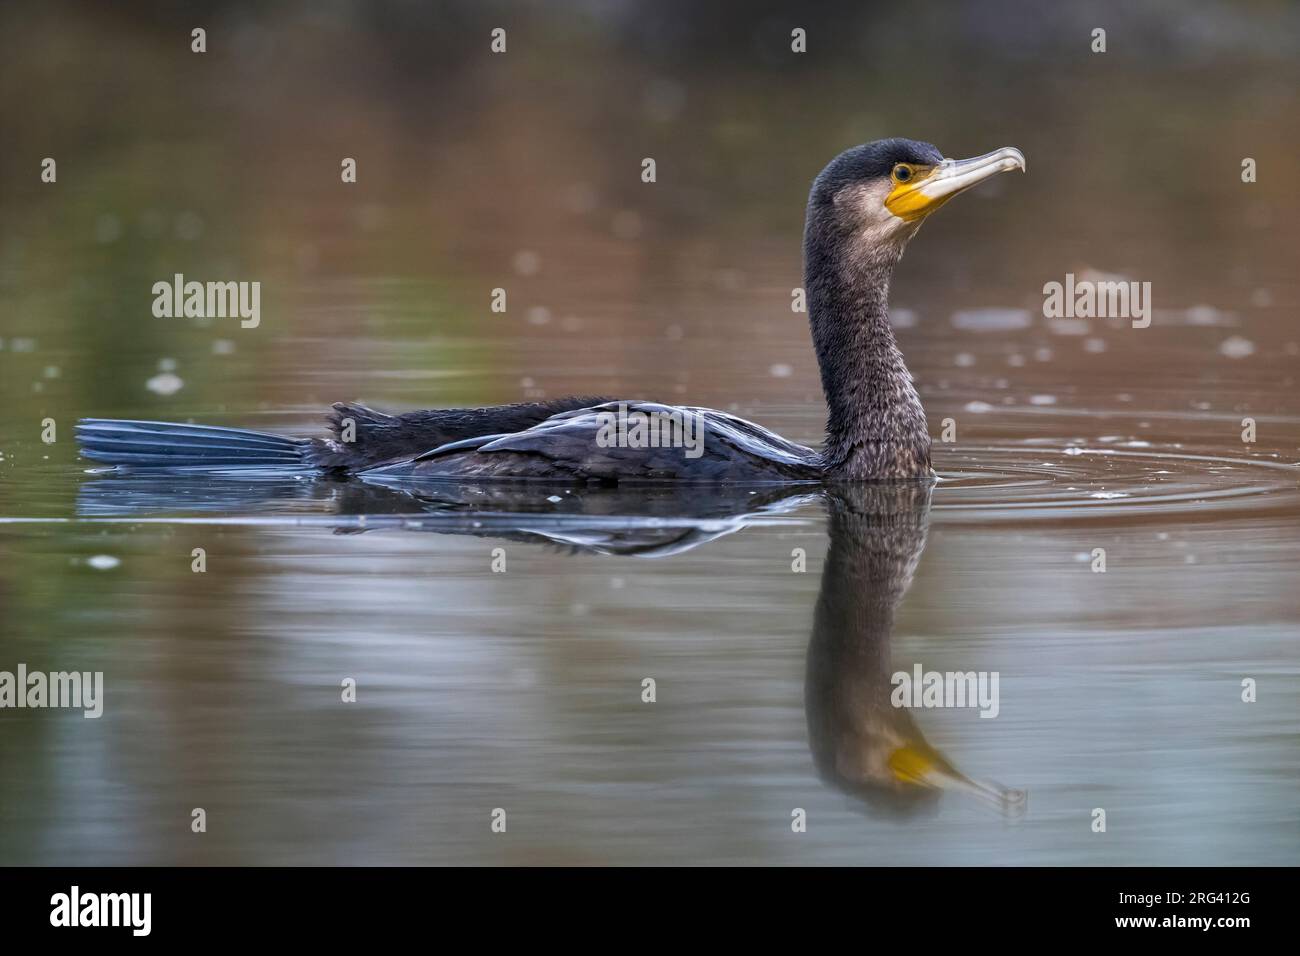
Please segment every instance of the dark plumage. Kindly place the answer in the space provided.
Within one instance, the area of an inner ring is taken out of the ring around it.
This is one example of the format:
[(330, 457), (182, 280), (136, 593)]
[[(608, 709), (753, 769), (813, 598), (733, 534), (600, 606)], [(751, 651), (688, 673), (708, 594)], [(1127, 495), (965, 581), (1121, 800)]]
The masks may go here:
[[(1006, 149), (964, 162), (946, 161), (934, 146), (905, 139), (888, 139), (852, 148), (835, 158), (814, 181), (809, 197), (804, 238), (805, 282), (811, 331), (828, 408), (826, 442), (820, 451), (790, 442), (753, 423), (713, 410), (583, 398), (482, 408), (430, 410), (390, 416), (359, 405), (336, 404), (329, 416), (331, 438), (301, 439), (209, 426), (88, 419), (77, 427), (84, 456), (111, 464), (177, 468), (311, 469), (337, 476), (356, 474), (383, 484), (425, 479), (539, 479), (607, 484), (667, 480), (740, 483), (904, 479), (930, 477), (930, 441), (924, 412), (887, 318), (889, 281), (906, 245), (925, 216), (956, 194), (996, 172), (1024, 165), (1018, 151)], [(638, 416), (683, 422), (702, 430), (694, 440), (690, 429), (675, 434), (666, 448), (661, 441), (609, 440), (611, 420)]]
[(854, 192), (861, 184), (886, 180), (897, 163), (939, 163), (943, 157), (933, 145), (901, 139), (890, 139), (848, 150), (827, 166), (813, 184), (807, 209), (804, 239), (805, 281), (811, 331), (828, 408), (826, 439), (820, 467), (838, 477), (875, 479), (920, 477), (930, 475), (930, 441), (925, 414), (888, 319), (889, 282), (906, 244), (918, 226), (901, 227), (883, 236), (860, 226)]
[[(815, 481), (821, 477), (813, 451), (742, 419), (709, 409), (679, 408), (644, 402), (612, 402), (555, 415), (533, 428), (517, 432), (486, 435), (436, 448), (411, 460), (365, 472), (367, 480), (392, 481), (434, 477), (507, 478), (549, 478), (558, 475), (582, 481), (606, 484), (683, 479), (714, 482)], [(702, 448), (699, 457), (687, 457), (682, 447), (642, 447), (604, 446), (596, 439), (604, 416), (616, 416), (623, 411), (629, 416), (691, 414), (701, 423)]]
[[(355, 403), (335, 403), (327, 417), (331, 438), (312, 440), (307, 458), (318, 467), (352, 473), (412, 458), (444, 445), (491, 433), (522, 432), (556, 415), (602, 403), (605, 399), (585, 395), (546, 402), (524, 403), (476, 408), (425, 410), (388, 415)], [(342, 440), (349, 422), (356, 432), (351, 442)]]

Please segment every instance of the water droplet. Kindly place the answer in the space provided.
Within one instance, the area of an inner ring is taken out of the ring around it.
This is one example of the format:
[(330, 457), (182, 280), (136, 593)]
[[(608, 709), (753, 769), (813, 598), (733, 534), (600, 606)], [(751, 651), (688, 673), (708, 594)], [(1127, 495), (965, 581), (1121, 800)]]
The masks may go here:
[(950, 320), (954, 327), (968, 331), (985, 332), (1005, 331), (1023, 329), (1029, 327), (1031, 320), (1030, 312), (1023, 309), (999, 308), (986, 308), (982, 309), (961, 310), (954, 313)]
[(1048, 320), (1048, 326), (1052, 334), (1063, 336), (1080, 336), (1087, 335), (1091, 329), (1090, 323), (1087, 319), (1069, 318), (1054, 318)]
[(183, 379), (171, 372), (163, 372), (152, 377), (145, 383), (147, 389), (157, 394), (166, 396), (174, 394), (183, 387)]
[(1185, 324), (1193, 326), (1229, 326), (1235, 324), (1235, 317), (1229, 313), (1223, 312), (1210, 305), (1200, 304), (1187, 308), (1184, 313)]
[(1241, 336), (1232, 336), (1220, 343), (1219, 350), (1225, 357), (1237, 359), (1247, 357), (1253, 354), (1255, 350), (1255, 346), (1253, 342)]

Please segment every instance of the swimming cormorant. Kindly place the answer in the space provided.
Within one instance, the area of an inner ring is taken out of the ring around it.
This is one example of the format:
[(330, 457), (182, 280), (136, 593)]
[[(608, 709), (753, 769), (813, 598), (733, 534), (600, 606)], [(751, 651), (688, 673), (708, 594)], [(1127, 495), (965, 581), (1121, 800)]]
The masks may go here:
[(886, 315), (890, 277), (906, 246), (925, 218), (955, 195), (1000, 172), (1025, 168), (1024, 155), (1009, 146), (970, 160), (948, 160), (931, 144), (893, 137), (841, 152), (817, 177), (809, 194), (804, 235), (805, 285), (812, 337), (829, 412), (824, 447), (819, 451), (789, 441), (751, 422), (714, 410), (584, 398), (483, 408), (418, 411), (392, 417), (355, 404), (336, 404), (330, 417), (332, 438), (304, 439), (213, 426), (84, 418), (76, 429), (84, 456), (101, 462), (157, 468), (307, 468), (387, 483), (424, 479), (546, 479), (611, 484), (661, 479), (738, 482), (876, 480), (931, 477), (930, 441), (924, 412)]

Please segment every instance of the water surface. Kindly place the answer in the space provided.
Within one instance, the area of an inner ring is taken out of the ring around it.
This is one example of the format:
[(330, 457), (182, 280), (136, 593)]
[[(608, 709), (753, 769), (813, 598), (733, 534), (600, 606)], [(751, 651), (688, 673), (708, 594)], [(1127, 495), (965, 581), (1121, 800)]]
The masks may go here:
[[(509, 58), (488, 63), (452, 37), (478, 14), (396, 24), (346, 5), (265, 18), (232, 6), (219, 21), (236, 40), (198, 63), (169, 40), (169, 25), (48, 4), (4, 23), (6, 141), (0, 277), (0, 668), (103, 670), (108, 691), (102, 719), (55, 711), (0, 711), (0, 863), (471, 863), (1290, 864), (1300, 850), (1300, 433), (1296, 191), (1282, 171), (1297, 153), (1295, 30), (1202, 7), (1183, 31), (1152, 30), (1145, 13), (1112, 14), (1123, 42), (1103, 62), (1074, 54), (1075, 14), (1046, 12), (992, 36), (979, 18), (916, 24), (847, 10), (814, 32), (826, 52), (796, 68), (769, 55), (770, 19), (664, 17), (658, 26), (585, 10), (529, 20)], [(956, 438), (936, 446), (937, 486), (846, 501), (813, 489), (619, 493), (426, 489), (419, 495), (297, 478), (194, 479), (90, 473), (70, 442), (78, 416), (190, 420), (313, 435), (329, 401), (359, 399), (389, 410), (597, 393), (725, 408), (815, 445), (825, 416), (804, 316), (790, 311), (807, 183), (846, 144), (897, 133), (931, 139), (958, 156), (1016, 144), (1030, 168), (948, 205), (914, 240), (893, 284), (894, 320), (937, 438), (951, 419)], [(1050, 321), (1042, 315), (1042, 286), (1070, 272), (1152, 281), (1156, 309), (1150, 329), (1119, 320)], [(152, 318), (150, 287), (174, 275), (263, 282), (262, 325)], [(1000, 674), (1000, 711), (889, 708), (889, 676), (923, 668)], [(880, 772), (903, 749), (927, 769), (929, 787)], [(57, 190), (31, 173), (48, 149), (61, 157)], [(361, 154), (356, 188), (337, 182), (339, 156)], [(1248, 188), (1237, 173), (1247, 154), (1268, 174)], [(644, 155), (659, 158), (659, 183), (638, 180)], [(510, 293), (505, 315), (489, 311), (494, 287)], [(190, 832), (193, 808), (207, 810), (207, 833)], [(507, 834), (489, 830), (496, 807), (508, 811)], [(1093, 808), (1107, 810), (1107, 833), (1091, 832)], [(343, 679), (357, 680), (357, 702), (340, 701)]]

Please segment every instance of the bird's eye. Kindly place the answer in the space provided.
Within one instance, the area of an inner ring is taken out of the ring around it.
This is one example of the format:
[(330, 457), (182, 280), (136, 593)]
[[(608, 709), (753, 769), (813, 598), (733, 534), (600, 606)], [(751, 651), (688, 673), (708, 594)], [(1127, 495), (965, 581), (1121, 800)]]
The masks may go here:
[(905, 164), (900, 164), (895, 166), (892, 172), (892, 176), (896, 183), (907, 183), (913, 176), (913, 171), (911, 167)]

